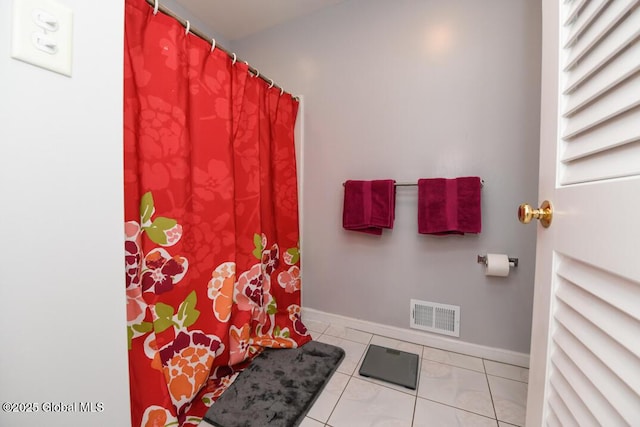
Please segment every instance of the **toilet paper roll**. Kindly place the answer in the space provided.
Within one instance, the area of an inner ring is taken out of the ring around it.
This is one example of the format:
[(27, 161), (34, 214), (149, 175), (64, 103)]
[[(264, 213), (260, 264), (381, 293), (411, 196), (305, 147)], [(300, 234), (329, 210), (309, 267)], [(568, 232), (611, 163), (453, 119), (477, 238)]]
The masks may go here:
[(485, 273), (486, 276), (499, 276), (504, 277), (508, 276), (510, 268), (509, 260), (507, 254), (486, 254), (487, 259)]

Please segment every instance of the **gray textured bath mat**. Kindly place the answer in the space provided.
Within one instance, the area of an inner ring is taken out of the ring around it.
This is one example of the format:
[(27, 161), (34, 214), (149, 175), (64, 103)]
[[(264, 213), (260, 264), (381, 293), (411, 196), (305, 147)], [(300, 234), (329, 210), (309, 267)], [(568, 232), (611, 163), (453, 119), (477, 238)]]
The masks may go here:
[(241, 372), (233, 383), (211, 407), (205, 415), (204, 420), (216, 427), (291, 427), (299, 425), (314, 402), (344, 357), (344, 350), (335, 346), (315, 341), (311, 341), (300, 347), (293, 349), (267, 349), (254, 359), (248, 368)]

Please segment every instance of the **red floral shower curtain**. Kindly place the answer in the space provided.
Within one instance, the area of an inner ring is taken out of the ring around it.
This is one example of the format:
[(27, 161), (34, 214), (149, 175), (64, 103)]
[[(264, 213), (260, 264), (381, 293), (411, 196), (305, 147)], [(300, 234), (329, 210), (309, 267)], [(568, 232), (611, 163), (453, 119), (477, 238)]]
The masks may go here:
[(209, 407), (253, 357), (264, 347), (296, 347), (311, 339), (300, 320), (300, 294), (296, 168), (293, 135), (298, 102), (250, 74), (245, 63), (233, 64), (226, 54), (185, 31), (179, 22), (161, 13), (154, 15), (145, 0), (127, 0), (125, 23), (125, 144), (125, 221), (126, 284), (132, 415), (132, 426), (156, 426), (197, 425)]

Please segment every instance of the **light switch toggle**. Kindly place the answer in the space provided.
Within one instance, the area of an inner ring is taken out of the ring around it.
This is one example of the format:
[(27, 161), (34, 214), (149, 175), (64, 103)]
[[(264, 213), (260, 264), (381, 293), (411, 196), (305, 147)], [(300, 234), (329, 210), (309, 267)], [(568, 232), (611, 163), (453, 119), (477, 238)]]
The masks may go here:
[(58, 47), (55, 39), (49, 37), (43, 33), (35, 32), (32, 35), (32, 41), (36, 48), (49, 54), (53, 55), (57, 53)]
[[(13, 0), (11, 47), (11, 57), (70, 77), (72, 69), (73, 29), (73, 10), (59, 2), (69, 0)], [(0, 0), (3, 5), (5, 0)]]
[(46, 31), (57, 31), (59, 27), (59, 23), (57, 18), (52, 14), (41, 9), (35, 9), (32, 14), (33, 19), (35, 23)]

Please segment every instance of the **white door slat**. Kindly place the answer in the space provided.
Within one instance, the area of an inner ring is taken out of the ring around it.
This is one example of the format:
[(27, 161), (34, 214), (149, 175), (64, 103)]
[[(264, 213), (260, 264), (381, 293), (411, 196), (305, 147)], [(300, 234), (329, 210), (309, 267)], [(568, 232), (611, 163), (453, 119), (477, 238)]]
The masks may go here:
[[(564, 372), (552, 360), (553, 372), (550, 378), (550, 382), (571, 416), (569, 419), (573, 419), (578, 426), (583, 427), (597, 427), (600, 425), (591, 413), (589, 409), (585, 404), (563, 374)], [(564, 419), (561, 419), (564, 426)], [(568, 414), (563, 414), (564, 418)]]
[[(640, 324), (637, 320), (613, 306), (601, 300), (568, 281), (563, 280), (557, 291), (557, 297), (568, 305), (611, 338), (626, 346), (631, 353), (640, 357), (640, 336)], [(636, 392), (640, 394), (640, 376), (638, 376)]]
[(551, 411), (549, 411), (548, 417), (546, 421), (548, 427), (563, 427), (562, 423), (560, 421), (557, 417), (554, 410)]
[[(578, 339), (582, 341), (584, 350), (592, 353), (606, 365), (610, 365), (606, 361), (621, 359), (628, 365), (622, 367), (619, 363), (609, 366), (609, 369), (638, 396), (638, 379), (634, 372), (638, 372), (640, 368), (640, 360), (630, 352), (622, 345), (613, 340), (592, 324), (579, 314), (570, 308), (560, 305), (555, 317), (559, 324)], [(602, 345), (610, 345), (612, 348), (601, 348)]]
[[(604, 390), (594, 383), (585, 374), (587, 373), (576, 362), (572, 356), (576, 356), (576, 354), (571, 355), (566, 353), (563, 346), (560, 351), (557, 348), (552, 357), (552, 363), (562, 372), (565, 379), (569, 384), (581, 402), (588, 408), (590, 413), (600, 426), (609, 423), (612, 425), (624, 425), (626, 421), (611, 404)], [(583, 362), (579, 358), (577, 362)], [(572, 348), (568, 344), (567, 348)]]
[(624, 278), (610, 274), (602, 270), (567, 257), (562, 257), (556, 272), (559, 276), (577, 286), (635, 319), (640, 321), (640, 285)]
[(568, 162), (636, 141), (640, 139), (640, 108), (635, 108), (604, 123), (600, 126), (593, 128), (588, 132), (583, 133), (574, 138), (567, 140), (563, 147), (564, 150), (560, 159), (563, 162)]
[(571, 91), (600, 65), (606, 62), (606, 59), (611, 57), (637, 36), (639, 12), (637, 9), (627, 17), (627, 13), (639, 4), (640, 0), (616, 0), (609, 7), (605, 9), (600, 17), (588, 30), (585, 34), (569, 51), (567, 63), (564, 68), (565, 72), (572, 72), (564, 86), (566, 91)]
[[(610, 424), (617, 425), (629, 424), (634, 420), (640, 419), (640, 396), (630, 391), (626, 383), (622, 382), (619, 377), (610, 371), (608, 366), (583, 347), (578, 339), (563, 328), (559, 328), (554, 335), (554, 341), (562, 351), (555, 352), (553, 356), (554, 360), (567, 359), (563, 362), (568, 369), (563, 371), (575, 386), (576, 391), (602, 425)], [(571, 366), (566, 365), (570, 360)]]
[(571, 2), (572, 4), (568, 7), (568, 11), (565, 17), (563, 25), (567, 26), (572, 23), (575, 18), (577, 17), (581, 10), (582, 10), (589, 0), (576, 0)]
[(551, 391), (548, 402), (549, 403), (550, 411), (558, 421), (559, 425), (563, 427), (580, 427), (562, 399), (556, 390), (553, 384), (551, 384)]
[(640, 41), (636, 40), (631, 46), (623, 51), (610, 62), (601, 70), (586, 81), (567, 97), (565, 108), (564, 117), (569, 117), (596, 99), (640, 70)]
[(586, 28), (594, 21), (597, 16), (609, 2), (611, 0), (592, 0), (578, 15), (574, 22), (571, 25), (564, 46), (566, 48), (574, 44), (576, 40), (580, 37)]
[(637, 94), (640, 93), (640, 74), (636, 74), (635, 76), (625, 81), (625, 84), (616, 87), (600, 97), (597, 103), (593, 104), (571, 116), (563, 135), (563, 139), (573, 138), (579, 134), (586, 131), (635, 107), (640, 105), (640, 100)]
[(591, 182), (609, 179), (633, 176), (640, 174), (640, 145), (638, 141), (630, 143), (599, 152), (593, 155), (570, 162), (561, 172), (560, 177), (560, 183), (563, 185)]

